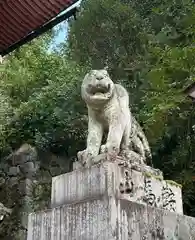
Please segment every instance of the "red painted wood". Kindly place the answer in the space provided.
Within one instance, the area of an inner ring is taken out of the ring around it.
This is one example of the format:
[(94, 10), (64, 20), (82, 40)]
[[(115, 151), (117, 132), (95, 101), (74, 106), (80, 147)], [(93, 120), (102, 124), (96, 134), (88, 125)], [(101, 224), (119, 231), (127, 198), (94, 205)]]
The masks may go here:
[(1, 0), (0, 3), (0, 52), (6, 49), (26, 36), (32, 31), (36, 29), (44, 24), (53, 18), (57, 15), (63, 10), (73, 4), (77, 0)]

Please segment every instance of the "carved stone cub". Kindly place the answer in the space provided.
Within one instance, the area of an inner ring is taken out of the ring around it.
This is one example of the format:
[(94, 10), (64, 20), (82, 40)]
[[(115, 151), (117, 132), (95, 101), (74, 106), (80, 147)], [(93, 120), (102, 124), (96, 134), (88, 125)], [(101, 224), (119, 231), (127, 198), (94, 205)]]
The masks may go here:
[[(82, 99), (86, 102), (88, 110), (88, 127), (87, 148), (83, 151), (77, 152), (78, 160), (84, 165), (90, 166), (93, 162), (93, 158), (97, 156), (100, 153), (105, 153), (116, 156), (130, 151), (134, 151), (138, 153), (143, 162), (146, 161), (146, 158), (151, 156), (150, 149), (146, 138), (135, 118), (131, 114), (129, 106), (129, 96), (125, 88), (118, 84), (114, 84), (106, 69), (100, 70), (91, 70), (84, 78), (81, 88)], [(104, 132), (107, 132), (107, 139), (105, 145), (101, 145)]]

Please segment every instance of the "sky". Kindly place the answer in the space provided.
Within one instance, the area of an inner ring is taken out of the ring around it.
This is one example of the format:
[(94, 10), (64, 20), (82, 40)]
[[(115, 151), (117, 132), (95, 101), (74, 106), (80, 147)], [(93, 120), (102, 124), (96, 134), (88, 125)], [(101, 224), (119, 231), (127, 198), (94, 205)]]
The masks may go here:
[[(51, 50), (52, 49), (56, 47), (61, 43), (65, 41), (66, 41), (67, 37), (68, 29), (68, 22), (66, 21), (64, 21), (62, 22), (55, 27), (54, 29), (58, 29), (60, 26), (61, 28), (57, 35), (54, 39), (54, 41), (51, 46)], [(76, 6), (79, 6), (82, 0), (79, 0), (78, 2), (74, 4), (69, 8), (59, 14), (58, 16), (62, 14), (67, 11), (68, 11)]]
[(65, 41), (67, 37), (67, 30), (68, 26), (67, 22), (65, 23), (63, 22), (60, 24), (58, 24), (62, 26), (62, 27), (58, 34), (55, 38), (54, 40), (56, 45), (60, 44), (60, 43)]

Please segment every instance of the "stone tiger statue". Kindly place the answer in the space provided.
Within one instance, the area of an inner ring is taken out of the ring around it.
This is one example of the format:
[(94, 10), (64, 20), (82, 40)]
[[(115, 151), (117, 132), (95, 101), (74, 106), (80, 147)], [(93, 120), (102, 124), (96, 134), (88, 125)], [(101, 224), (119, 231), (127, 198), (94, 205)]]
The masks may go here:
[[(93, 165), (93, 159), (101, 153), (104, 153), (117, 156), (123, 155), (132, 151), (136, 153), (140, 156), (141, 162), (139, 163), (146, 163), (147, 159), (151, 159), (151, 153), (149, 145), (145, 135), (135, 118), (132, 116), (129, 105), (129, 95), (125, 88), (119, 84), (114, 84), (105, 68), (100, 70), (92, 70), (84, 77), (81, 88), (81, 95), (87, 106), (88, 110), (88, 126), (87, 147), (84, 151), (79, 151), (77, 155), (78, 159), (83, 165), (88, 166)], [(102, 146), (102, 141), (104, 133), (107, 133), (106, 143)]]

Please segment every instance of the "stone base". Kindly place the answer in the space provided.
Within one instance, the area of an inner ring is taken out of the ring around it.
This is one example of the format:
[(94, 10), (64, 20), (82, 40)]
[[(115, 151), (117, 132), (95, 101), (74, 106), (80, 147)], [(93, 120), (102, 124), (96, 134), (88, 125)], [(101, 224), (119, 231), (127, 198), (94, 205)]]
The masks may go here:
[(124, 199), (151, 206), (183, 214), (182, 199), (181, 186), (172, 181), (165, 181), (161, 172), (158, 170), (145, 165), (127, 166), (120, 160), (113, 163), (111, 162), (104, 162), (93, 166), (89, 168), (80, 168), (64, 175), (57, 176), (52, 179), (52, 187), (51, 206), (52, 208), (66, 204), (75, 203), (82, 201), (86, 201), (89, 199), (101, 199), (105, 197), (115, 197), (118, 199)]
[(161, 240), (179, 239), (184, 240), (195, 240), (195, 219), (166, 211), (162, 209), (154, 208), (141, 204), (122, 199), (118, 200), (112, 197), (96, 200), (90, 200), (78, 203), (63, 206), (49, 210), (45, 212), (35, 213), (29, 215), (28, 230), (28, 235), (27, 240), (106, 240)]
[(181, 189), (179, 185), (174, 182), (164, 180), (163, 175), (160, 171), (145, 165), (130, 165), (117, 158), (115, 162), (103, 161), (89, 168), (79, 168), (69, 173), (54, 177), (52, 183), (51, 209), (44, 212), (30, 214), (28, 221), (28, 236), (27, 240), (117, 240), (158, 240), (162, 239), (167, 240), (173, 239), (190, 240), (195, 240), (195, 220), (189, 217), (183, 216)]

